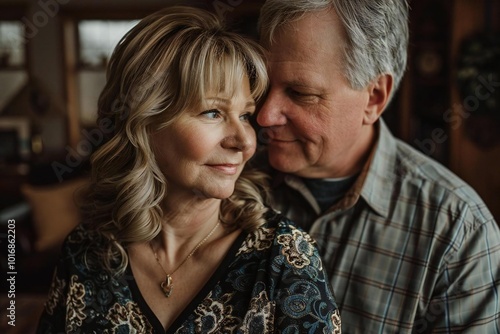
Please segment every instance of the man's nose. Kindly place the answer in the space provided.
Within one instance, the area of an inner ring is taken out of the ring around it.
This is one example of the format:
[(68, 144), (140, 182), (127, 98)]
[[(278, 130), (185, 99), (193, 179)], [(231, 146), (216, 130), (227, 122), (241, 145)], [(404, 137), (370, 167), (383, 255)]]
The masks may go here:
[(277, 91), (270, 90), (259, 110), (256, 119), (258, 124), (263, 127), (270, 127), (284, 125), (286, 122), (286, 117), (284, 113), (284, 99)]

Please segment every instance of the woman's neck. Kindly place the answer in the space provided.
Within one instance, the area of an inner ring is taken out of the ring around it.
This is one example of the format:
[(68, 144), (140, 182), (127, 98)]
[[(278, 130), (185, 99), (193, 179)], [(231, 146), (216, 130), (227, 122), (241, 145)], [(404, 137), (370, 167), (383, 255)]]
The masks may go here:
[[(152, 242), (153, 247), (162, 255), (168, 257), (168, 262), (177, 263), (181, 260), (202, 240), (206, 237), (219, 221), (220, 203), (221, 201), (217, 199), (207, 199), (198, 201), (170, 203), (164, 203), (162, 229), (160, 233)], [(220, 231), (215, 231), (210, 239), (215, 239)]]
[(162, 204), (163, 218), (164, 224), (170, 225), (167, 227), (184, 229), (192, 225), (196, 229), (207, 221), (219, 215), (221, 200), (213, 198), (205, 198), (201, 196), (192, 196), (188, 198), (180, 198), (170, 193)]

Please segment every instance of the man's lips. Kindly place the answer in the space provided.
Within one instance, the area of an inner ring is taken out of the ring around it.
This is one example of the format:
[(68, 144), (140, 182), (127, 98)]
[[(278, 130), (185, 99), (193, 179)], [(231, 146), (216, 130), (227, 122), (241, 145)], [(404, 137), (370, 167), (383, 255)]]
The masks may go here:
[(284, 136), (271, 135), (268, 139), (269, 143), (289, 143), (296, 142), (297, 140), (296, 138), (292, 138)]
[(270, 138), (270, 142), (281, 143), (289, 143), (297, 141), (298, 140), (292, 139), (288, 139), (274, 138)]
[(287, 135), (277, 133), (274, 131), (270, 129), (266, 129), (265, 135), (268, 143), (274, 142), (277, 143), (289, 143), (297, 141), (297, 139), (293, 137), (291, 137)]

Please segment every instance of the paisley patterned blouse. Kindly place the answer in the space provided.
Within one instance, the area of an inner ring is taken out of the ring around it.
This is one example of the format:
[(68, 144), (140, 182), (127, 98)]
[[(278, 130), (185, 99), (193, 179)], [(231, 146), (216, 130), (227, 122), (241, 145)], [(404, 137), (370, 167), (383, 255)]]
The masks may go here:
[[(241, 233), (212, 277), (166, 332), (171, 333), (315, 333), (340, 333), (340, 320), (339, 313), (317, 250), (310, 236), (282, 217), (276, 215), (253, 233)], [(88, 269), (83, 259), (83, 251), (88, 243), (88, 235), (81, 225), (68, 236), (63, 249), (63, 255), (56, 270), (48, 300), (38, 326), (38, 333), (165, 333), (164, 329), (142, 297), (129, 268), (125, 274), (118, 278), (113, 278), (105, 272)]]

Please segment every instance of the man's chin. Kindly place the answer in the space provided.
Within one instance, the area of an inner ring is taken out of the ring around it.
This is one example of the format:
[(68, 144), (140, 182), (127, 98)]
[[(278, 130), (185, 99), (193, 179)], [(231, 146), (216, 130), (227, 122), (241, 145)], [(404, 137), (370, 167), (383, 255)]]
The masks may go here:
[(292, 174), (296, 173), (301, 169), (302, 165), (298, 163), (298, 159), (294, 159), (288, 156), (289, 157), (282, 155), (284, 154), (273, 154), (269, 151), (269, 162), (272, 167), (277, 170), (286, 173)]

